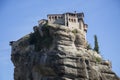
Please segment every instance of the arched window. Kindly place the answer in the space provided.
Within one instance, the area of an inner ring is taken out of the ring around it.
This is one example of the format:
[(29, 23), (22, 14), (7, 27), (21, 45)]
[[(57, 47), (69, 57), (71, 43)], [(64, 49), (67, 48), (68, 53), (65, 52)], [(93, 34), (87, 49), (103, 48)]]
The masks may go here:
[(73, 19), (71, 19), (71, 22), (73, 22)]
[(49, 16), (50, 21), (51, 20), (51, 16)]
[(69, 20), (70, 21), (71, 21), (70, 17)]
[(52, 16), (52, 19), (54, 19), (54, 16)]
[(76, 19), (74, 19), (74, 22), (76, 22)]
[(55, 16), (55, 20), (57, 20), (57, 16)]

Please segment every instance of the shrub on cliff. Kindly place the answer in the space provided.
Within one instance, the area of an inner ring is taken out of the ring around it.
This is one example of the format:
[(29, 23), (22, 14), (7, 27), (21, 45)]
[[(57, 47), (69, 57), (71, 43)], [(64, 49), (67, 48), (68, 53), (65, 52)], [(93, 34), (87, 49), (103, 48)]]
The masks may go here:
[(33, 33), (30, 34), (30, 44), (35, 45), (35, 51), (39, 51), (44, 48), (49, 48), (51, 44), (53, 39), (52, 38), (49, 33), (49, 26), (45, 25), (42, 27), (42, 31), (44, 35), (45, 36), (41, 36), (39, 32), (39, 30), (37, 30)]
[(92, 48), (90, 44), (89, 43), (87, 46), (87, 50), (93, 49)]

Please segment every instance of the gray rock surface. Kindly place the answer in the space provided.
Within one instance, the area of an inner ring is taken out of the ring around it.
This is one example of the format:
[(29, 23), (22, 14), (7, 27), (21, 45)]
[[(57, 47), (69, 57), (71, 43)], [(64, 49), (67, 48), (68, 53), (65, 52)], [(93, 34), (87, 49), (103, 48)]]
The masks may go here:
[(15, 67), (14, 70), (14, 80), (119, 80), (119, 79), (115, 73), (111, 70), (111, 65), (110, 61), (106, 61), (102, 59), (101, 55), (100, 55), (96, 52), (92, 50), (87, 50), (86, 48), (87, 42), (81, 32), (78, 30), (75, 32), (73, 32), (74, 30), (68, 28), (60, 25), (55, 24), (53, 25), (47, 24), (49, 25), (44, 24), (46, 25), (39, 26), (35, 28), (34, 29), (35, 32), (27, 35), (16, 41), (11, 42), (12, 49), (11, 58), (12, 61)]

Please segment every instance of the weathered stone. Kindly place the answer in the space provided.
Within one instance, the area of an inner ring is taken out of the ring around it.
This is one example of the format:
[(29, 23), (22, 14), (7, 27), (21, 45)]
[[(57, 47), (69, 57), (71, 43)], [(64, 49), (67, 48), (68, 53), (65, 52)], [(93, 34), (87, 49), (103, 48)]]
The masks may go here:
[[(102, 59), (101, 55), (96, 52), (92, 50), (87, 50), (86, 47), (87, 42), (83, 34), (79, 29), (77, 30), (60, 25), (56, 24), (46, 25), (47, 22), (44, 22), (44, 20), (42, 21), (40, 21), (39, 27), (35, 27), (34, 30), (36, 32), (32, 33), (32, 34), (36, 36), (31, 36), (31, 34), (30, 34), (16, 41), (11, 42), (12, 50), (11, 59), (15, 67), (14, 70), (14, 80), (119, 80), (119, 79), (116, 75), (111, 69), (111, 65), (110, 61), (106, 61)], [(33, 42), (31, 44), (31, 38)], [(37, 34), (36, 31), (39, 31)]]

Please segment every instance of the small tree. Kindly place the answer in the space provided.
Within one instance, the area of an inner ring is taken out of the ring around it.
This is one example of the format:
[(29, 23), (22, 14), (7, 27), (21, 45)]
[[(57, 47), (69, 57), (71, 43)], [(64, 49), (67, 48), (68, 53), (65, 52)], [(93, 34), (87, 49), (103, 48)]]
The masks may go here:
[(87, 50), (93, 49), (92, 48), (90, 44), (89, 43), (87, 46)]
[(97, 37), (98, 36), (94, 35), (94, 50), (99, 53), (99, 47)]

